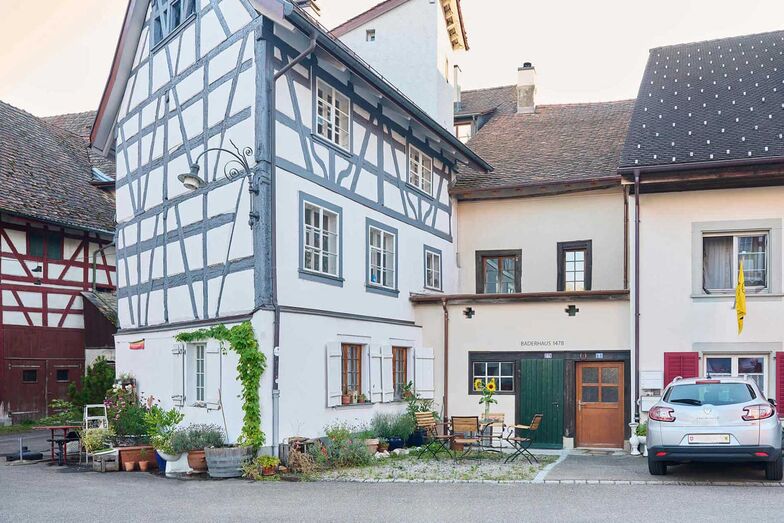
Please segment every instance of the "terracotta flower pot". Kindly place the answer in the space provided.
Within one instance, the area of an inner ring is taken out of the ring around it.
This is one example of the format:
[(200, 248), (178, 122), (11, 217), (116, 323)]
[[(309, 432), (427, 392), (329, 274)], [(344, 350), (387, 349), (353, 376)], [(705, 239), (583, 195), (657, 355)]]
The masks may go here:
[(263, 467), (262, 472), (263, 476), (271, 476), (275, 475), (277, 466), (272, 465), (272, 466)]
[(140, 461), (138, 462), (140, 471), (145, 472), (147, 471), (149, 466), (149, 462), (147, 461)]
[(205, 452), (202, 448), (202, 450), (192, 450), (188, 452), (187, 458), (188, 464), (193, 471), (199, 473), (207, 471), (207, 464), (205, 456)]
[(123, 463), (124, 469), (126, 472), (130, 472), (134, 471), (135, 467), (135, 462), (131, 461)]
[(342, 405), (349, 405), (351, 402), (351, 396), (347, 394), (345, 394), (341, 396), (341, 401)]
[(379, 440), (374, 438), (372, 439), (366, 439), (364, 443), (367, 447), (370, 454), (375, 454), (379, 446)]

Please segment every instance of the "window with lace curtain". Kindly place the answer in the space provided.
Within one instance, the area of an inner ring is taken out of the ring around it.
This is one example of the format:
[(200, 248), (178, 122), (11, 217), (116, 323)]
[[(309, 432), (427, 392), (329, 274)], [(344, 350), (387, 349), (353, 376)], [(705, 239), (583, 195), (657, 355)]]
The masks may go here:
[(738, 279), (739, 267), (742, 261), (745, 287), (752, 290), (762, 290), (768, 288), (768, 232), (744, 232), (742, 233), (724, 233), (709, 234), (703, 235), (703, 291), (709, 294), (734, 292)]

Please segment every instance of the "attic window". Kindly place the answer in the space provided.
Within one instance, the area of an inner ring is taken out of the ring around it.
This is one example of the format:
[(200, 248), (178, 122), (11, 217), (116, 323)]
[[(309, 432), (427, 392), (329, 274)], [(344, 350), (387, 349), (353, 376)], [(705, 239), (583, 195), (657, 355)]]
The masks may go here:
[(155, 46), (166, 38), (181, 26), (185, 24), (195, 12), (195, 0), (155, 0), (153, 3), (153, 14), (152, 45)]
[(370, 29), (366, 30), (366, 41), (370, 42), (374, 42), (376, 39), (376, 34), (375, 29)]

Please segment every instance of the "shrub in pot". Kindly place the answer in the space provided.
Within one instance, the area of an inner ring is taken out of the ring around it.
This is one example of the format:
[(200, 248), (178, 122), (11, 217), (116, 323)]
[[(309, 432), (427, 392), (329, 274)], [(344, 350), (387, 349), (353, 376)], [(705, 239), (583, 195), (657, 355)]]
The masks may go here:
[(224, 435), (222, 430), (218, 425), (200, 424), (192, 424), (184, 428), (180, 429), (174, 431), (171, 437), (171, 446), (174, 453), (177, 454), (188, 453), (188, 463), (191, 469), (195, 472), (205, 472), (207, 469), (207, 464), (205, 456), (205, 448), (210, 447), (222, 447), (224, 444)]
[(134, 389), (125, 387), (111, 389), (107, 394), (105, 401), (109, 423), (114, 433), (115, 446), (136, 446), (147, 441), (147, 425), (145, 421), (146, 406), (140, 404)]
[(87, 453), (92, 454), (111, 447), (111, 440), (114, 435), (111, 429), (105, 428), (89, 428), (82, 431), (81, 436), (82, 443)]
[(277, 468), (281, 461), (276, 457), (263, 455), (255, 458), (242, 466), (242, 476), (248, 479), (259, 480), (264, 476), (271, 476), (275, 475)]
[(139, 453), (140, 459), (138, 463), (140, 471), (145, 472), (149, 469), (149, 450), (146, 448), (142, 448)]
[(158, 455), (166, 461), (175, 461), (180, 458), (180, 454), (176, 454), (173, 450), (171, 443), (171, 439), (177, 425), (183, 420), (184, 416), (181, 412), (175, 409), (163, 409), (157, 405), (153, 404), (145, 414), (145, 421), (152, 446), (154, 447)]
[(403, 447), (405, 442), (413, 432), (415, 425), (412, 417), (405, 413), (398, 414), (384, 413), (378, 413), (373, 418), (371, 422), (372, 429), (375, 435), (380, 438), (384, 438), (388, 441), (390, 451)]

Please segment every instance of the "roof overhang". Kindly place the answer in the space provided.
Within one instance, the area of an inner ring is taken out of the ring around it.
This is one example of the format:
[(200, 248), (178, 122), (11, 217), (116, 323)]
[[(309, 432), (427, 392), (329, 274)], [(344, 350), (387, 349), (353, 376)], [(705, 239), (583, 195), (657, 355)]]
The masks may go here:
[(6, 210), (0, 208), (0, 214), (5, 214), (25, 219), (53, 225), (69, 229), (104, 234), (113, 236), (116, 232), (113, 230), (109, 230), (77, 224), (60, 220), (46, 219), (29, 214)]
[(621, 176), (610, 176), (579, 180), (546, 182), (542, 183), (512, 184), (494, 187), (473, 189), (451, 189), (450, 194), (461, 201), (499, 199), (546, 196), (607, 189), (621, 187)]
[(467, 38), (460, 0), (439, 0), (443, 10), (446, 24), (446, 28), (450, 41), (453, 50), (469, 50)]

